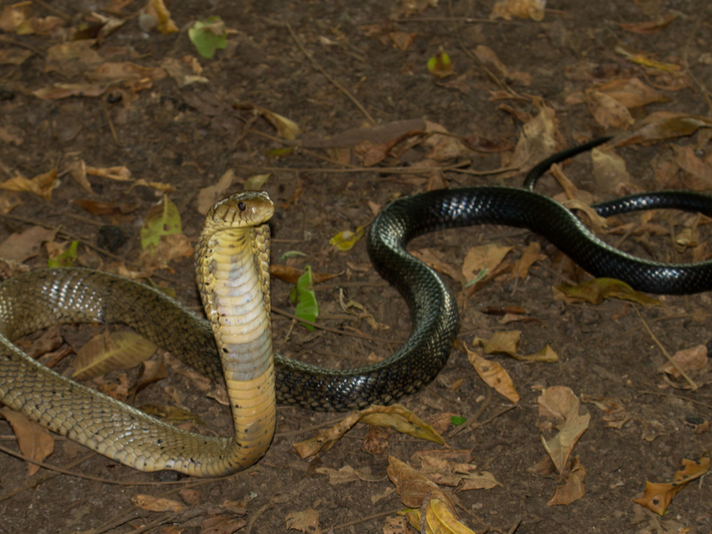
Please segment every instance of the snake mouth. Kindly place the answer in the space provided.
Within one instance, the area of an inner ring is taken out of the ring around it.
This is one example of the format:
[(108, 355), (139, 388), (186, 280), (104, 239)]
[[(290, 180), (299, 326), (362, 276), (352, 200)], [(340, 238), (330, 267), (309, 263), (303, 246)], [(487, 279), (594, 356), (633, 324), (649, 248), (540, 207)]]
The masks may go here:
[(266, 191), (248, 191), (234, 194), (214, 205), (208, 212), (205, 224), (212, 226), (216, 229), (227, 228), (236, 228), (261, 225), (267, 222), (274, 214), (274, 205)]

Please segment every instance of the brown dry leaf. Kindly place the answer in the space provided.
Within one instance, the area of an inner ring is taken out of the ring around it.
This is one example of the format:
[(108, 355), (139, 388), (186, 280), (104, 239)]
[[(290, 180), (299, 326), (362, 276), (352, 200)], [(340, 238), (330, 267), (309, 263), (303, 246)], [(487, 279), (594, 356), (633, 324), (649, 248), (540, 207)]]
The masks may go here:
[(509, 246), (502, 246), (495, 244), (489, 244), (470, 248), (464, 260), (462, 268), (462, 273), (467, 282), (476, 279), (481, 272), (491, 273), (501, 264), (505, 256), (514, 248)]
[(497, 0), (489, 16), (490, 20), (501, 18), (506, 20), (510, 20), (514, 17), (526, 19), (531, 19), (538, 22), (544, 19), (546, 0)]
[(285, 117), (264, 108), (258, 107), (254, 107), (254, 111), (266, 119), (277, 131), (279, 135), (288, 140), (293, 140), (300, 134), (300, 128), (295, 122)]
[(579, 414), (580, 402), (569, 387), (555, 386), (544, 390), (537, 400), (540, 418), (553, 420), (559, 432), (552, 438), (547, 440), (542, 435), (542, 442), (547, 453), (552, 460), (558, 472), (562, 474), (574, 446), (588, 427), (590, 420), (590, 413)]
[(178, 512), (186, 509), (186, 506), (176, 501), (169, 499), (150, 496), (150, 495), (139, 494), (130, 499), (133, 504), (142, 509), (155, 512)]
[(684, 172), (682, 178), (683, 183), (687, 188), (699, 191), (709, 190), (712, 189), (712, 165), (708, 164), (701, 160), (695, 155), (694, 148), (690, 146), (684, 146), (672, 145), (673, 150), (676, 162)]
[(532, 76), (527, 73), (516, 71), (510, 71), (499, 59), (494, 51), (489, 47), (482, 45), (478, 45), (473, 52), (481, 64), (486, 67), (496, 75), (508, 81), (516, 81), (526, 86), (530, 85), (532, 81)]
[(31, 93), (40, 99), (51, 100), (66, 98), (75, 96), (82, 97), (97, 97), (102, 95), (107, 90), (108, 86), (104, 84), (82, 83), (55, 83), (51, 85), (34, 91)]
[(54, 325), (46, 330), (39, 339), (34, 340), (30, 346), (25, 351), (30, 357), (36, 359), (45, 354), (56, 350), (63, 344), (64, 340), (60, 333), (59, 325)]
[[(18, 48), (11, 48), (0, 50), (0, 65), (21, 65), (29, 58), (34, 55), (34, 52), (30, 50), (25, 50)], [(0, 139), (2, 139), (1, 135)]]
[[(702, 370), (707, 364), (708, 360), (708, 351), (706, 345), (699, 345), (694, 347), (676, 352), (672, 359), (687, 373)], [(658, 369), (658, 372), (663, 372), (668, 374), (678, 379), (681, 375), (677, 368), (670, 362), (668, 362)]]
[(389, 32), (389, 36), (393, 42), (395, 47), (402, 51), (406, 51), (413, 42), (417, 34), (413, 33), (409, 33), (400, 31), (394, 32)]
[(425, 497), (429, 495), (433, 498), (445, 501), (455, 514), (455, 507), (450, 498), (433, 482), (424, 475), (418, 472), (405, 463), (390, 455), (388, 459), (389, 463), (387, 471), (389, 477), (396, 488), (401, 498), (401, 502), (407, 506), (413, 508), (420, 508)]
[(158, 23), (157, 28), (162, 34), (170, 34), (178, 31), (178, 28), (172, 20), (169, 11), (166, 7), (163, 0), (149, 0), (149, 1), (145, 9), (146, 14), (153, 16)]
[(656, 21), (651, 21), (635, 23), (617, 23), (621, 28), (632, 33), (645, 34), (651, 34), (658, 33), (667, 27), (672, 22), (677, 19), (678, 15), (673, 13), (668, 13), (665, 17), (659, 16)]
[[(362, 444), (362, 450), (373, 456), (381, 455), (389, 445), (388, 439), (392, 433), (392, 430), (387, 428), (379, 428), (371, 426), (367, 435)], [(433, 424), (433, 427), (437, 433), (438, 430)]]
[(66, 169), (75, 181), (79, 184), (82, 189), (88, 193), (93, 194), (92, 186), (91, 185), (87, 178), (86, 167), (86, 163), (82, 160), (76, 160), (71, 163)]
[(554, 363), (560, 361), (557, 354), (548, 344), (545, 347), (535, 354), (523, 356), (519, 356), (518, 359), (522, 361), (530, 361), (544, 363)]
[(354, 469), (350, 466), (346, 465), (337, 471), (330, 468), (317, 468), (316, 473), (328, 475), (330, 485), (335, 485), (353, 482), (359, 480), (359, 478), (356, 474)]
[(160, 235), (158, 246), (154, 248), (150, 247), (145, 250), (139, 255), (138, 262), (143, 268), (153, 270), (158, 269), (169, 268), (167, 264), (173, 259), (181, 257), (191, 257), (194, 253), (194, 248), (189, 239), (183, 234)]
[(321, 530), (319, 526), (319, 512), (313, 509), (309, 508), (299, 512), (290, 512), (286, 517), (286, 528), (289, 530), (299, 530), (306, 534), (321, 534)]
[(185, 409), (175, 406), (160, 404), (146, 404), (138, 407), (138, 409), (149, 415), (162, 418), (165, 422), (174, 423), (181, 423), (188, 422), (206, 426), (204, 422), (196, 415)]
[(442, 253), (436, 249), (428, 248), (425, 248), (411, 251), (412, 255), (433, 269), (448, 276), (456, 281), (462, 281), (462, 276), (455, 267), (441, 261)]
[(0, 246), (0, 258), (21, 263), (28, 259), (37, 255), (42, 244), (53, 241), (59, 229), (48, 229), (38, 226), (34, 226), (21, 233), (11, 234)]
[(613, 152), (613, 148), (607, 149), (594, 148), (591, 152), (591, 157), (593, 165), (593, 173), (598, 188), (597, 191), (601, 193), (609, 193), (614, 192), (620, 194), (622, 190), (621, 188), (630, 185), (631, 178), (626, 168), (625, 160)]
[(115, 167), (102, 168), (86, 167), (86, 174), (98, 176), (118, 181), (131, 181), (131, 171), (125, 166), (113, 166)]
[(233, 534), (247, 525), (247, 521), (241, 518), (232, 518), (228, 516), (217, 516), (205, 519), (200, 525), (200, 534)]
[(329, 429), (320, 433), (316, 437), (292, 445), (303, 459), (319, 452), (326, 452), (351, 428), (359, 422), (393, 429), (420, 439), (424, 439), (444, 445), (445, 443), (442, 437), (410, 411), (398, 404), (386, 407), (373, 405), (363, 410), (348, 415), (345, 419)]
[(548, 506), (561, 505), (567, 505), (581, 498), (585, 495), (585, 487), (583, 482), (586, 474), (585, 468), (581, 464), (578, 457), (574, 457), (565, 483), (557, 486), (554, 496), (547, 503)]
[(510, 401), (515, 404), (519, 402), (520, 398), (511, 378), (503, 367), (496, 362), (485, 359), (474, 351), (467, 350), (468, 360), (475, 369), (480, 377), (485, 383)]
[(497, 486), (502, 486), (502, 484), (497, 481), (492, 473), (485, 471), (471, 473), (463, 476), (461, 485), (457, 488), (457, 492), (482, 489), (491, 489)]
[(692, 135), (700, 128), (708, 128), (712, 126), (709, 120), (703, 117), (695, 117), (685, 114), (674, 113), (674, 114), (658, 112), (650, 115), (642, 122), (642, 126), (629, 136), (620, 140), (615, 143), (616, 148), (636, 144), (652, 144), (661, 141), (681, 137), (686, 137)]
[(18, 175), (0, 184), (1, 189), (20, 192), (25, 191), (31, 192), (49, 201), (51, 200), (51, 192), (57, 185), (57, 170), (53, 169), (45, 173), (41, 174), (31, 179)]
[(133, 332), (126, 331), (110, 333), (106, 332), (94, 337), (78, 351), (74, 365), (76, 369), (73, 375), (74, 379), (85, 380), (102, 375), (112, 370), (130, 368), (148, 359), (155, 351), (157, 347), (150, 341)]
[(176, 190), (175, 186), (166, 183), (158, 182), (148, 182), (144, 179), (139, 179), (132, 184), (127, 193), (131, 193), (134, 188), (138, 186), (150, 187), (166, 194), (170, 194)]
[[(279, 264), (270, 264), (270, 274), (275, 277), (290, 284), (296, 284), (300, 276), (304, 274), (304, 270)], [(339, 273), (334, 274), (330, 273), (312, 273), (312, 277), (313, 283), (321, 283), (339, 276)]]
[(370, 327), (375, 330), (388, 330), (390, 326), (377, 322), (372, 314), (368, 312), (365, 306), (352, 299), (346, 301), (344, 296), (343, 289), (339, 288), (339, 304), (343, 311), (360, 319), (366, 320)]
[(3, 127), (0, 126), (0, 141), (10, 144), (11, 143), (16, 146), (20, 146), (24, 141), (23, 136), (22, 138), (23, 132), (19, 129), (13, 126)]
[(368, 167), (374, 166), (387, 158), (391, 150), (399, 141), (399, 139), (395, 139), (376, 144), (368, 140), (362, 141), (353, 148), (354, 154), (360, 158), (363, 166)]
[[(0, 408), (0, 416), (4, 417), (10, 424), (16, 437), (21, 453), (25, 456), (39, 462), (43, 462), (54, 450), (54, 438), (51, 433), (39, 424), (29, 420), (22, 414), (6, 407)], [(27, 464), (28, 476), (34, 475), (41, 467), (31, 463)]]
[(523, 280), (528, 276), (530, 268), (535, 262), (544, 260), (547, 258), (545, 254), (540, 254), (541, 248), (540, 244), (536, 241), (530, 242), (519, 261), (516, 263), (515, 270), (515, 276)]
[(685, 459), (682, 460), (682, 469), (677, 471), (673, 478), (673, 483), (653, 483), (646, 481), (645, 491), (643, 496), (633, 500), (637, 503), (662, 516), (676, 493), (683, 489), (689, 482), (702, 476), (710, 470), (710, 455), (708, 451), (705, 451), (698, 461), (694, 461)]
[(564, 284), (555, 288), (562, 292), (565, 297), (579, 301), (584, 300), (595, 305), (599, 304), (604, 300), (610, 298), (615, 298), (635, 302), (644, 306), (655, 305), (660, 304), (660, 301), (649, 297), (639, 292), (634, 291), (629, 285), (619, 280), (607, 278), (596, 278), (575, 286)]
[[(557, 152), (558, 139), (562, 137), (558, 130), (554, 109), (547, 106), (540, 100), (535, 100), (534, 104), (540, 110), (539, 114), (524, 124), (513, 155), (508, 166), (524, 171), (533, 168), (536, 164)], [(502, 175), (503, 177), (518, 175), (518, 172), (513, 172), (509, 175)]]
[(70, 42), (61, 43), (50, 47), (47, 51), (45, 61), (45, 72), (47, 73), (55, 71), (60, 73), (67, 79), (73, 78), (81, 74), (87, 70), (95, 67), (99, 65), (104, 61), (100, 54), (94, 49), (95, 41), (87, 39)]
[(84, 76), (89, 82), (111, 84), (115, 84), (123, 82), (136, 82), (147, 79), (154, 83), (166, 77), (166, 71), (159, 67), (143, 67), (131, 62), (106, 62), (89, 71), (85, 72)]
[[(161, 68), (167, 72), (176, 82), (180, 88), (195, 83), (210, 83), (206, 77), (199, 75), (202, 69), (197, 69), (193, 66), (196, 59), (190, 56), (185, 56), (182, 61), (175, 58), (164, 58), (161, 64)], [(185, 61), (186, 57), (192, 58), (187, 62)]]
[(628, 129), (635, 122), (627, 108), (620, 102), (614, 98), (604, 93), (594, 90), (587, 90), (585, 93), (585, 100), (591, 113), (596, 121), (605, 128), (611, 128)]
[(426, 160), (432, 160), (438, 162), (459, 158), (469, 155), (471, 152), (458, 137), (454, 137), (448, 133), (447, 129), (439, 124), (428, 121), (425, 121), (425, 131), (429, 135), (424, 142), (424, 146), (430, 148), (429, 152), (426, 156)]
[[(428, 503), (426, 510), (425, 525), (425, 534), (441, 534), (445, 533), (460, 534), (475, 534), (473, 531), (460, 522), (458, 518), (447, 504), (438, 499), (431, 499)], [(421, 532), (421, 509), (406, 510), (405, 514), (411, 526)]]
[(643, 106), (657, 102), (668, 102), (670, 99), (655, 89), (644, 84), (640, 79), (635, 77), (628, 79), (619, 79), (594, 87), (596, 91), (603, 93), (611, 97), (629, 109)]
[(5, 6), (0, 14), (0, 30), (7, 32), (11, 32), (15, 31), (23, 25), (32, 15), (31, 2), (29, 1), (25, 1)]
[(100, 202), (88, 199), (77, 199), (73, 202), (78, 205), (93, 215), (124, 215), (135, 211), (140, 206), (131, 204), (122, 204), (111, 202)]
[(484, 349), (485, 353), (490, 354), (495, 354), (504, 353), (517, 359), (521, 359), (518, 353), (518, 347), (521, 336), (521, 331), (500, 331), (493, 334), (491, 338), (487, 339), (475, 337), (473, 340), (473, 345), (478, 345)]

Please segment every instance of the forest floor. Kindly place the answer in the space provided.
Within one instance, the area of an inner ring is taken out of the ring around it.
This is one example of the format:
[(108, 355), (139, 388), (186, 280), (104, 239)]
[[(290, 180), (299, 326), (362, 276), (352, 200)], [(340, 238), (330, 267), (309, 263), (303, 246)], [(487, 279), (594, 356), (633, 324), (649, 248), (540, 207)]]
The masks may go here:
[[(273, 279), (274, 350), (302, 361), (343, 369), (385, 359), (409, 336), (410, 320), (405, 302), (372, 269), (363, 238), (345, 252), (328, 243), (336, 234), (368, 227), (380, 209), (397, 197), (444, 187), (520, 185), (529, 168), (552, 153), (603, 135), (615, 136), (609, 146), (568, 160), (556, 180), (548, 173), (536, 189), (549, 196), (576, 198), (587, 203), (655, 189), (712, 190), (712, 19), (701, 0), (549, 1), (544, 12), (527, 18), (492, 16), (494, 1), (198, 1), (166, 2), (177, 31), (163, 34), (139, 1), (38, 0), (0, 9), (0, 254), (36, 270), (78, 241), (75, 265), (127, 274), (173, 290), (181, 303), (200, 311), (190, 252), (200, 232), (207, 204), (221, 196), (253, 186), (268, 192), (275, 204), (272, 263), (338, 275), (313, 287), (322, 313), (313, 332), (292, 320), (291, 283)], [(280, 405), (275, 439), (262, 461), (240, 474), (215, 480), (135, 471), (55, 435), (54, 452), (37, 458), (65, 472), (41, 468), (29, 477), (27, 462), (0, 452), (0, 533), (288, 532), (394, 533), (410, 529), (397, 513), (406, 508), (386, 469), (397, 459), (438, 481), (465, 525), (477, 533), (711, 533), (712, 485), (703, 477), (692, 480), (659, 516), (636, 502), (649, 482), (670, 483), (685, 459), (703, 465), (711, 444), (712, 376), (707, 350), (712, 310), (710, 295), (662, 296), (655, 306), (611, 298), (597, 305), (563, 298), (556, 287), (589, 279), (542, 238), (524, 229), (484, 226), (419, 236), (408, 248), (439, 271), (461, 307), (461, 328), (456, 348), (437, 379), (401, 403), (442, 434), (449, 449), (405, 434), (357, 425), (327, 451), (302, 459), (293, 446), (344, 417)], [(709, 218), (657, 211), (617, 218), (598, 234), (615, 247), (647, 259), (680, 262), (709, 259)], [(159, 352), (152, 361), (166, 360), (168, 377), (141, 390), (133, 404), (181, 406), (205, 422), (181, 422), (196, 432), (229, 435), (230, 413), (172, 358)], [(560, 473), (533, 468), (548, 458), (541, 438), (555, 439), (556, 429), (542, 419), (540, 398), (545, 391), (572, 392), (582, 403), (576, 415), (586, 431), (568, 443), (570, 456)], [(183, 235), (155, 259), (142, 255), (141, 230), (157, 202), (176, 205)], [(227, 28), (227, 44), (209, 59), (199, 56), (187, 30), (208, 16), (219, 16)], [(71, 373), (74, 353), (100, 328), (64, 326), (51, 356), (59, 373)], [(474, 340), (521, 331), (517, 355), (535, 354), (549, 345), (552, 363), (481, 352)], [(487, 386), (469, 360), (482, 363), (481, 357), (497, 363), (513, 382), (506, 397)], [(124, 400), (139, 371), (132, 368), (86, 382)], [(690, 381), (660, 369), (667, 361), (663, 348), (671, 355), (690, 348), (685, 364)], [(19, 453), (12, 426), (0, 419), (0, 446)], [(567, 479), (570, 485), (560, 505), (549, 502)], [(488, 477), (497, 481), (487, 489), (471, 489)], [(37, 335), (18, 342), (29, 348)]]

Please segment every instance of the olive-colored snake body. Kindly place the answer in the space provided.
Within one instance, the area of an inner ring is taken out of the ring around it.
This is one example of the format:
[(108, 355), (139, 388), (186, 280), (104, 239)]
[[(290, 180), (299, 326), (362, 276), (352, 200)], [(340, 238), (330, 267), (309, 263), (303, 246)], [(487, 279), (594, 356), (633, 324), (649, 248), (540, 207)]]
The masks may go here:
[[(388, 359), (366, 367), (340, 371), (309, 365), (274, 355), (276, 367), (271, 364), (271, 327), (269, 321), (269, 277), (265, 259), (269, 252), (269, 232), (264, 223), (271, 213), (271, 205), (264, 195), (236, 195), (212, 208), (197, 254), (197, 280), (209, 321), (200, 318), (172, 299), (143, 284), (104, 273), (78, 269), (56, 269), (37, 271), (18, 276), (0, 286), (0, 401), (52, 429), (118, 461), (143, 470), (172, 469), (200, 476), (216, 476), (244, 469), (256, 461), (268, 448), (274, 427), (274, 374), (276, 370), (276, 400), (322, 411), (343, 411), (377, 403), (390, 403), (432, 381), (446, 362), (459, 327), (457, 305), (437, 273), (404, 250), (409, 239), (440, 229), (485, 224), (500, 224), (527, 228), (546, 238), (592, 275), (619, 278), (642, 292), (678, 294), (712, 290), (712, 261), (684, 266), (645, 261), (618, 251), (592, 235), (574, 215), (557, 202), (529, 190), (504, 187), (477, 187), (429, 192), (397, 200), (385, 208), (372, 224), (367, 243), (370, 258), (378, 272), (402, 294), (410, 310), (413, 327), (407, 342)], [(232, 438), (213, 438), (183, 432), (40, 366), (11, 343), (13, 339), (58, 322), (124, 323), (215, 380), (226, 379), (236, 431)], [(683, 192), (664, 192), (633, 196), (594, 206), (602, 217), (640, 209), (675, 208), (712, 215), (712, 196)], [(542, 174), (550, 165), (599, 144), (600, 140), (554, 155), (534, 169), (533, 174)], [(230, 225), (245, 207), (249, 215), (255, 202), (255, 211), (268, 214), (236, 229)]]

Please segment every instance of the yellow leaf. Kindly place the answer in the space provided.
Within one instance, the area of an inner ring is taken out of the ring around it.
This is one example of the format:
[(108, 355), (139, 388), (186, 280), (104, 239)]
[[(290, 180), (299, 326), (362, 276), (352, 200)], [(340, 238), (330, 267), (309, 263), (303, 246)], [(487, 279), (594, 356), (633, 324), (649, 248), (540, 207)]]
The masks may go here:
[(155, 512), (176, 512), (184, 510), (186, 506), (176, 501), (166, 498), (162, 498), (139, 494), (132, 498), (131, 501), (134, 505), (142, 509)]
[(484, 382), (500, 394), (515, 404), (519, 402), (520, 398), (511, 378), (503, 367), (496, 362), (488, 360), (474, 352), (467, 350), (468, 359)]
[(441, 48), (437, 54), (429, 59), (427, 63), (428, 72), (439, 78), (444, 78), (454, 74), (452, 67), (451, 61), (447, 53)]
[(642, 305), (651, 305), (660, 304), (660, 301), (649, 297), (639, 292), (634, 291), (629, 285), (619, 280), (608, 278), (596, 278), (575, 286), (564, 284), (556, 288), (563, 292), (565, 296), (569, 298), (587, 301), (595, 305), (599, 304), (604, 300), (610, 298), (617, 298), (623, 300), (632, 301)]
[(109, 335), (101, 334), (91, 339), (77, 354), (75, 361), (77, 369), (73, 374), (73, 378), (84, 380), (99, 376), (113, 370), (130, 368), (148, 359), (155, 351), (157, 347), (150, 341), (133, 332), (124, 331), (122, 332), (115, 332)]
[(331, 246), (336, 246), (339, 251), (348, 251), (363, 237), (364, 233), (363, 227), (359, 226), (355, 233), (347, 230), (343, 231), (331, 238), (329, 242)]

